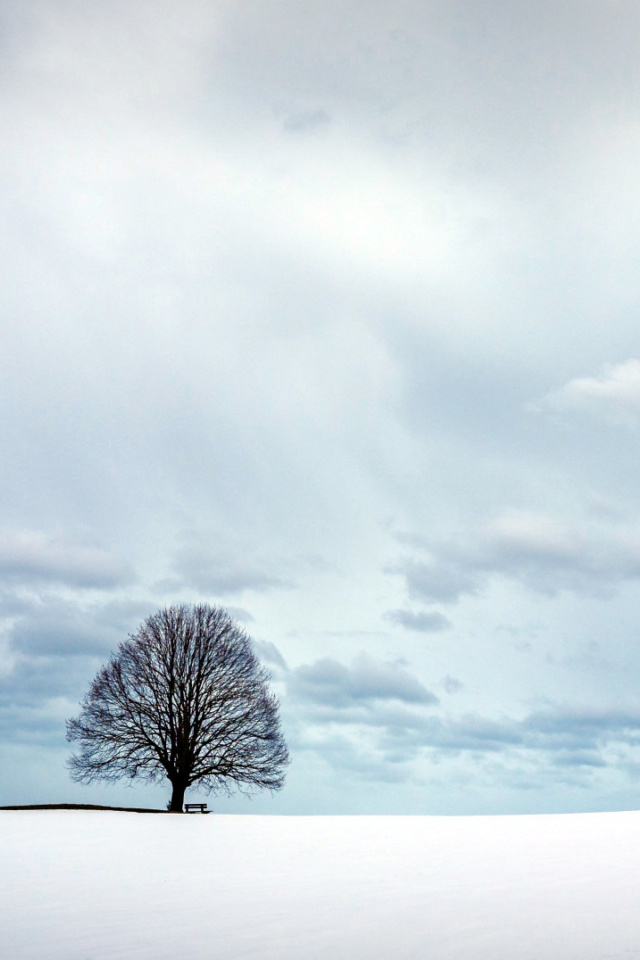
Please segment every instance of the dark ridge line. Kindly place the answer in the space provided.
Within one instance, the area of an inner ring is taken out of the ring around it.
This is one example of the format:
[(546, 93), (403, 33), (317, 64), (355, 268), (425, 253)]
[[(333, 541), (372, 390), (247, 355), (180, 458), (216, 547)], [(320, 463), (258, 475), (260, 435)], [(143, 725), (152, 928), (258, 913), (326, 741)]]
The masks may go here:
[(19, 805), (0, 806), (0, 811), (39, 810), (86, 810), (109, 811), (160, 814), (169, 813), (169, 811), (159, 809), (145, 808), (137, 808), (115, 807), (99, 805), (62, 803), (62, 804)]

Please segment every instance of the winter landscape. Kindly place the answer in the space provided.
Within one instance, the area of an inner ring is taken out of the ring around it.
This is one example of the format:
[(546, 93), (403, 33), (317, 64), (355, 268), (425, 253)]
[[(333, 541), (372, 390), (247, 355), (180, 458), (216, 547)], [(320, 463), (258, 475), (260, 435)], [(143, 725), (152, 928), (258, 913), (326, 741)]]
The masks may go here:
[[(0, 960), (640, 960), (640, 475), (640, 284), (640, 6), (636, 0), (181, 0), (0, 0)], [(179, 815), (185, 799), (210, 803), (212, 815)]]
[(3, 956), (15, 960), (247, 960), (560, 960), (629, 960), (640, 955), (640, 813), (475, 817), (332, 817), (153, 815), (105, 811), (0, 811), (2, 927)]

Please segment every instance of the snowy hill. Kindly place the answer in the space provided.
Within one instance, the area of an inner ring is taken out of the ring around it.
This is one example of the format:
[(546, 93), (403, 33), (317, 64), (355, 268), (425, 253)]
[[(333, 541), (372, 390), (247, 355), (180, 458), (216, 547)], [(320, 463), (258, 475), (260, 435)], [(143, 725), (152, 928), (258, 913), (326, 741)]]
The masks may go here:
[(0, 811), (1, 956), (16, 960), (342, 960), (628, 960), (640, 956), (640, 813), (494, 817), (313, 817), (163, 816), (101, 811)]

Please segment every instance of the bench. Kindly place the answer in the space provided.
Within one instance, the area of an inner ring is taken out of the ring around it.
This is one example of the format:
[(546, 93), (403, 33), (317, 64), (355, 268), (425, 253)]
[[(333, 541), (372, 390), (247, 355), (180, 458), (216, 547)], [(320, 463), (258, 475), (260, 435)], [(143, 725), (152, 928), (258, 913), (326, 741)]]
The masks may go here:
[(203, 814), (210, 813), (207, 809), (207, 804), (203, 803), (189, 803), (184, 805), (184, 809), (186, 813), (198, 811)]

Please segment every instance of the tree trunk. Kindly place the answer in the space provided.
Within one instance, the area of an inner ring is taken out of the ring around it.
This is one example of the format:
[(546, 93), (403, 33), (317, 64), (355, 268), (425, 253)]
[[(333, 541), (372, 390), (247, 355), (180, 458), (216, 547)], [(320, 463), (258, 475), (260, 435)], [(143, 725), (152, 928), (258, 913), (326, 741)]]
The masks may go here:
[(186, 789), (186, 785), (179, 782), (172, 782), (172, 794), (170, 803), (168, 809), (171, 812), (183, 812), (184, 798)]

